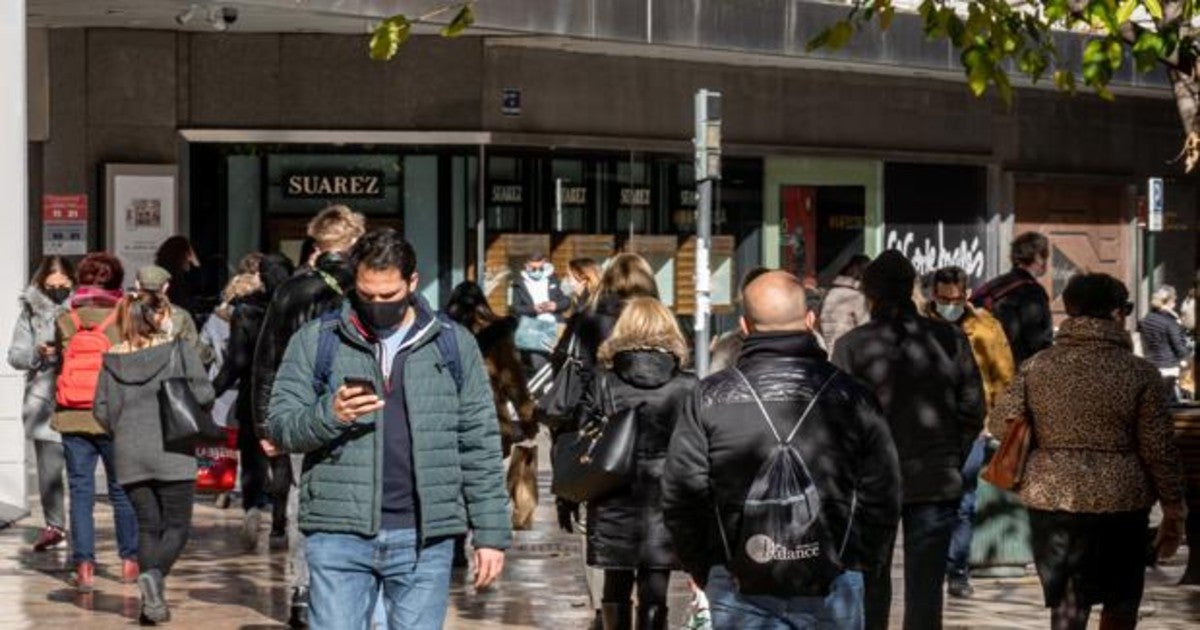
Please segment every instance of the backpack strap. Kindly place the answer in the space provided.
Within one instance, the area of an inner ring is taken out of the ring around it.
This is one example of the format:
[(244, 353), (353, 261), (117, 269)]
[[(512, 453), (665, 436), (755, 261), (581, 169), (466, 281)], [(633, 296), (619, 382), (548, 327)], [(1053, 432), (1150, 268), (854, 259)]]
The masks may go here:
[(732, 367), (733, 371), (738, 375), (748, 388), (755, 402), (759, 408), (762, 416), (777, 441), (782, 445), (787, 445), (794, 438), (804, 421), (810, 414), (821, 395), (828, 387), (837, 375), (837, 371), (827, 378), (810, 401), (802, 415), (786, 439), (782, 439), (771, 420), (759, 395), (744, 373), (738, 367)]
[(1036, 280), (1032, 280), (1024, 277), (1020, 277), (1012, 281), (997, 288), (989, 288), (981, 297), (977, 305), (982, 307), (989, 311), (993, 309), (996, 303), (1002, 300), (1018, 288), (1028, 285), (1034, 285), (1038, 284)]
[(444, 363), (454, 380), (457, 390), (461, 392), (464, 377), (460, 351), (457, 340), (457, 335), (454, 323), (445, 313), (438, 312), (436, 316), (440, 329), (435, 339), (435, 343)]
[(332, 375), (332, 369), (338, 345), (336, 331), (340, 323), (340, 308), (324, 312), (319, 318), (320, 323), (317, 349), (312, 378), (312, 386), (318, 397), (322, 396), (330, 390), (329, 381)]
[(118, 315), (118, 309), (114, 308), (96, 328), (98, 330), (105, 331), (115, 323)]

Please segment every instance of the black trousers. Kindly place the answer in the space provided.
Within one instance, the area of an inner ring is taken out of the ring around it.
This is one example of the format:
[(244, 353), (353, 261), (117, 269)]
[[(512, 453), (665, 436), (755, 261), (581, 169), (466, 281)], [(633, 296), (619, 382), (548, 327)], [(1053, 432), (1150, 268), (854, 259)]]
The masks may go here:
[(638, 602), (640, 606), (657, 605), (666, 605), (670, 571), (653, 569), (625, 570), (609, 570), (604, 571), (603, 603), (629, 603), (636, 583), (638, 594)]
[[(949, 502), (908, 504), (902, 507), (902, 518), (904, 553), (904, 612), (903, 629), (908, 630), (939, 630), (942, 626), (943, 587), (946, 570), (946, 561), (953, 531), (957, 523), (959, 500)], [(865, 576), (865, 597), (866, 629), (871, 630), (885, 630), (888, 626), (888, 616), (892, 597), (890, 552), (889, 561), (874, 574)]]
[(237, 436), (240, 459), (240, 477), (242, 492), (242, 506), (244, 511), (248, 511), (253, 508), (264, 508), (272, 502), (267, 492), (270, 471), (268, 458), (262, 450), (254, 431), (249, 422), (243, 422), (239, 427)]
[(173, 482), (153, 481), (142, 482), (125, 486), (126, 492), (133, 506), (138, 522), (138, 561), (142, 571), (159, 570), (165, 577), (180, 555), (189, 537), (195, 490), (195, 482), (190, 480)]

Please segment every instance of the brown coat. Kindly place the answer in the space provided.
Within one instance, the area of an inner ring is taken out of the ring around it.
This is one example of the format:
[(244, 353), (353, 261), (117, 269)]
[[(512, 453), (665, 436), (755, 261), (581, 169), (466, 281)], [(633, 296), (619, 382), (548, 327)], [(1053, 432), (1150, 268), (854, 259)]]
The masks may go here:
[(500, 429), (503, 455), (507, 457), (510, 453), (512, 444), (524, 440), (526, 436), (537, 435), (537, 425), (533, 418), (534, 402), (526, 387), (524, 367), (521, 362), (514, 340), (515, 328), (515, 319), (505, 318), (474, 331), (478, 340), (490, 381)]
[(1132, 354), (1130, 337), (1116, 322), (1091, 318), (1073, 318), (1063, 322), (1053, 347), (1041, 352), (1023, 364), (1010, 388), (1001, 395), (987, 422), (992, 433), (1002, 438), (1007, 429), (1007, 420), (1028, 412), (1034, 431), (1034, 445), (1019, 495), (1029, 508), (1080, 513), (1108, 513), (1146, 509), (1161, 500), (1165, 505), (1183, 501), (1182, 469), (1167, 408), (1167, 394), (1156, 368)]

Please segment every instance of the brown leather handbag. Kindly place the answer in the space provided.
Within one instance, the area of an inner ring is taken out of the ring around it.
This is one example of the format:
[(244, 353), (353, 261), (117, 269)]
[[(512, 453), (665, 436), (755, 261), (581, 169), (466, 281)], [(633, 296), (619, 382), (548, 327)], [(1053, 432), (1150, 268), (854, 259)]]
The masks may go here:
[(996, 487), (1008, 491), (1016, 491), (1023, 480), (1028, 458), (1033, 446), (1033, 428), (1027, 413), (1010, 419), (1008, 432), (991, 460), (981, 473), (981, 478)]

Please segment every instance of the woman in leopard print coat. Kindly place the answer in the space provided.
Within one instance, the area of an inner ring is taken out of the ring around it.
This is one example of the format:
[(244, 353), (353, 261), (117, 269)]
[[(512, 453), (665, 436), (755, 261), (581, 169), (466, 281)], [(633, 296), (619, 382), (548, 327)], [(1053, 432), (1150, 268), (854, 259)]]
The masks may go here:
[(1132, 309), (1126, 288), (1116, 279), (1101, 273), (1073, 277), (1063, 295), (1070, 318), (1062, 324), (1053, 347), (1034, 356), (1022, 366), (1010, 388), (1000, 397), (989, 418), (989, 428), (998, 438), (1006, 434), (1008, 421), (1024, 414), (1032, 423), (1035, 441), (1018, 495), (1029, 509), (1035, 559), (1047, 606), (1053, 608), (1053, 629), (1085, 628), (1092, 604), (1103, 603), (1102, 628), (1134, 628), (1142, 594), (1148, 546), (1148, 513), (1155, 502), (1162, 502), (1165, 520), (1155, 547), (1160, 558), (1172, 555), (1179, 545), (1184, 517), (1182, 473), (1163, 384), (1155, 367), (1134, 355), (1124, 321)]

